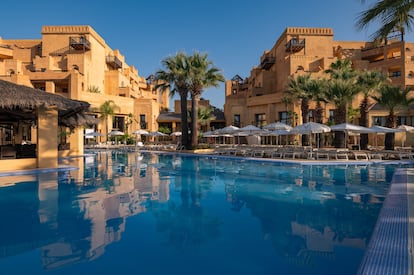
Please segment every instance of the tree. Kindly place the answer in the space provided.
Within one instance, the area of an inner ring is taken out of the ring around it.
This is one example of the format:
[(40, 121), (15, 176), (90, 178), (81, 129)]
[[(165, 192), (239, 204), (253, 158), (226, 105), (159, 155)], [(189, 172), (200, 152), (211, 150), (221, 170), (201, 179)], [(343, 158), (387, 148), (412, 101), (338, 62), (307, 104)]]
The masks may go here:
[[(368, 122), (368, 117), (370, 104), (369, 100), (371, 95), (378, 91), (385, 83), (388, 79), (379, 71), (370, 71), (366, 70), (358, 73), (357, 83), (360, 88), (360, 90), (363, 94), (363, 98), (360, 104), (360, 121), (359, 125), (366, 127), (369, 127)], [(360, 134), (360, 143), (361, 149), (366, 150), (368, 143), (368, 134)]]
[[(356, 84), (356, 78), (357, 74), (352, 68), (352, 62), (348, 60), (338, 60), (331, 64), (329, 69), (324, 72), (328, 73), (331, 79), (327, 80), (326, 95), (330, 102), (334, 103), (336, 107), (334, 118), (335, 124), (345, 123), (348, 119), (348, 114), (349, 104), (355, 96), (359, 91), (358, 87)], [(344, 133), (340, 132), (336, 132), (334, 138), (334, 143), (335, 147), (345, 147), (345, 137)]]
[[(408, 98), (408, 95), (411, 90), (410, 88), (401, 89), (400, 87), (388, 85), (383, 85), (380, 89), (378, 96), (372, 96), (373, 99), (379, 104), (385, 107), (389, 112), (387, 117), (385, 126), (391, 128), (395, 127), (395, 109), (398, 107), (409, 106), (414, 102), (414, 98)], [(395, 138), (394, 133), (385, 133), (385, 150), (394, 150)]]
[(99, 88), (99, 87), (92, 85), (88, 87), (87, 91), (90, 93), (101, 93), (100, 89)]
[(373, 40), (387, 42), (387, 38), (390, 33), (397, 31), (400, 33), (402, 42), (406, 31), (411, 31), (414, 22), (412, 13), (414, 8), (414, 2), (411, 0), (379, 0), (369, 9), (360, 13), (357, 17), (356, 28), (360, 30), (367, 28), (372, 23), (379, 21), (380, 27), (377, 31), (372, 34)]
[(108, 134), (108, 118), (114, 116), (116, 110), (119, 110), (119, 108), (115, 103), (113, 100), (107, 100), (109, 101), (106, 101), (99, 107), (100, 117), (102, 119), (105, 121), (106, 137)]
[(187, 101), (189, 90), (189, 85), (190, 71), (186, 54), (181, 52), (173, 56), (168, 57), (161, 61), (166, 70), (160, 70), (156, 72), (155, 77), (156, 84), (154, 89), (160, 89), (161, 92), (166, 92), (164, 91), (170, 90), (170, 95), (173, 96), (178, 93), (180, 97), (181, 113), (181, 121), (182, 143), (185, 149), (189, 149), (188, 128)]
[[(325, 95), (326, 81), (327, 80), (321, 79), (311, 79), (308, 86), (309, 87), (309, 91), (311, 95), (311, 99), (315, 101), (316, 102), (315, 111), (315, 121), (318, 123), (323, 123), (323, 111), (322, 102), (326, 103)], [(319, 143), (319, 148), (320, 146), (321, 148), (325, 141), (324, 134), (318, 134), (317, 133), (318, 137), (317, 139)]]
[(321, 79), (311, 79), (308, 85), (308, 89), (310, 93), (311, 97), (311, 99), (315, 101), (316, 102), (315, 111), (315, 121), (318, 123), (323, 123), (323, 111), (322, 102), (326, 103), (325, 95), (326, 81), (327, 80)]
[(207, 127), (211, 124), (209, 123), (217, 117), (214, 116), (213, 109), (213, 108), (200, 106), (198, 110), (198, 121), (199, 125)]
[(189, 71), (190, 71), (189, 78), (189, 88), (191, 96), (192, 107), (191, 134), (192, 132), (191, 142), (192, 148), (196, 148), (198, 144), (198, 105), (203, 89), (211, 87), (218, 87), (219, 82), (224, 82), (225, 80), (224, 76), (221, 74), (219, 69), (213, 66), (213, 63), (207, 59), (207, 54), (200, 54), (199, 52), (195, 52), (193, 55), (188, 57)]
[[(308, 123), (309, 119), (309, 102), (312, 97), (312, 94), (310, 90), (311, 86), (310, 87), (311, 82), (310, 73), (305, 75), (298, 75), (295, 77), (290, 77), (286, 93), (287, 92), (290, 98), (295, 99), (299, 99), (301, 103), (302, 124)], [(306, 145), (308, 143), (308, 139), (306, 135), (302, 135), (302, 145)]]

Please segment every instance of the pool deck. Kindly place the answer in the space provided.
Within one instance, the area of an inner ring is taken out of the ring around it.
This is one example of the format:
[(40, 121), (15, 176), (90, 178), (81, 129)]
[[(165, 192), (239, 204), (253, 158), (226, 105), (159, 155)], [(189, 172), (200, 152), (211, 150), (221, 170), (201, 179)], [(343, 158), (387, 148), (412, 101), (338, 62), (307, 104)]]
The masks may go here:
[(414, 169), (410, 168), (398, 170), (394, 176), (390, 189), (380, 213), (374, 232), (360, 267), (358, 274), (413, 274), (413, 251), (414, 229), (413, 225), (414, 213)]

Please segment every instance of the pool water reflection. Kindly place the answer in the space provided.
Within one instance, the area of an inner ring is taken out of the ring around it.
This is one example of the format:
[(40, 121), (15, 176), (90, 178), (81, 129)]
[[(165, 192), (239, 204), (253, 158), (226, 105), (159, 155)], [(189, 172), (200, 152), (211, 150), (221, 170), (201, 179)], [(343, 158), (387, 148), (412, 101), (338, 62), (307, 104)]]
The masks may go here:
[(5, 274), (41, 274), (187, 274), (355, 274), (365, 251), (394, 172), (397, 165), (347, 165), (335, 166), (284, 164), (202, 156), (198, 157), (182, 155), (126, 153), (108, 151), (89, 155), (75, 160), (81, 169), (62, 172), (0, 177), (0, 213), (2, 232), (0, 236), (0, 270)]

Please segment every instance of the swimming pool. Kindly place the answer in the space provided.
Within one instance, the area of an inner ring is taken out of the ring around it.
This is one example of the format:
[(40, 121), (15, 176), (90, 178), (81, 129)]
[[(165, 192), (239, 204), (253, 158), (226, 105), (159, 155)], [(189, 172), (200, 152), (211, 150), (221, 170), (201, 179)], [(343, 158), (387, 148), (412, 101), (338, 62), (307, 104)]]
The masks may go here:
[(47, 173), (25, 174), (0, 177), (0, 213), (2, 232), (0, 236), (0, 269), (2, 274), (56, 274), (272, 274), (355, 274), (365, 252), (394, 173), (400, 165), (311, 165), (289, 164), (277, 162), (265, 162), (234, 158), (175, 154), (125, 153), (113, 151), (107, 151), (72, 160), (81, 169)]

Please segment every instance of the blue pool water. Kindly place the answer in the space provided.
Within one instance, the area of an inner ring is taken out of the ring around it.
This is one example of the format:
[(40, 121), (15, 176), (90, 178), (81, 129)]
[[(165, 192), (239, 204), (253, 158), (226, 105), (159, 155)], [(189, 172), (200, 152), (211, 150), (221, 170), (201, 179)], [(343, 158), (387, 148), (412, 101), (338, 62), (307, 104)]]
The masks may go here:
[(84, 158), (72, 159), (70, 165), (79, 165), (81, 169), (47, 173), (27, 174), (0, 177), (0, 274), (239, 274), (355, 274), (365, 252), (397, 165), (305, 165), (254, 161), (231, 158), (166, 154), (126, 153), (110, 151), (88, 155)]

